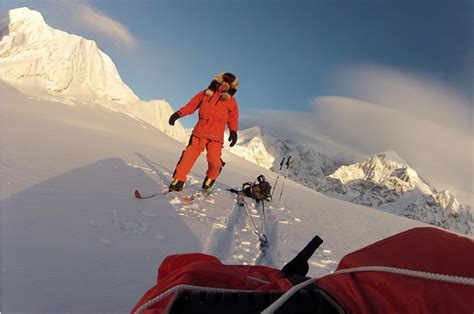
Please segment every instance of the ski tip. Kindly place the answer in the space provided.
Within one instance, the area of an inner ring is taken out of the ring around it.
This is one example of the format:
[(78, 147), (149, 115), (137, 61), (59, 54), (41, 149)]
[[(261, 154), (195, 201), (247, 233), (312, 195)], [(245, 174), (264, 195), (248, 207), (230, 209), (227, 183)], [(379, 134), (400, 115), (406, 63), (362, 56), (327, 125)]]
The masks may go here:
[(142, 199), (142, 197), (138, 190), (135, 190), (134, 194), (137, 199)]

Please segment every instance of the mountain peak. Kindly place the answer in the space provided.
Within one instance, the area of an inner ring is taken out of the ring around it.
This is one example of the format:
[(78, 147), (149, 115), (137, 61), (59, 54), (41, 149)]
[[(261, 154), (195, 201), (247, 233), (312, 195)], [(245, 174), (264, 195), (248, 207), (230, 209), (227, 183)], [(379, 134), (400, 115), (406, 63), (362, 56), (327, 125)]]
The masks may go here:
[(23, 31), (35, 28), (38, 28), (38, 26), (47, 26), (40, 12), (30, 9), (26, 7), (20, 7), (22, 8), (13, 9), (3, 13), (0, 16), (0, 29), (9, 28), (9, 32)]
[(375, 155), (371, 156), (371, 158), (376, 158), (391, 161), (402, 165), (406, 167), (408, 167), (408, 164), (400, 157), (396, 151), (392, 150), (389, 150), (382, 152)]
[(40, 12), (23, 7), (0, 14), (0, 78), (8, 82), (24, 93), (38, 95), (54, 95), (85, 99), (97, 99), (125, 104), (136, 103), (139, 99), (130, 88), (122, 81), (118, 72), (110, 57), (100, 50), (95, 42), (48, 26)]
[(44, 20), (40, 12), (30, 9), (27, 7), (21, 7), (19, 8), (13, 9), (8, 11), (8, 15), (9, 15), (11, 21), (14, 22), (21, 20), (39, 21), (43, 21), (44, 23)]
[(329, 176), (338, 179), (345, 184), (346, 183), (355, 180), (366, 180), (378, 183), (383, 182), (394, 176), (402, 176), (406, 181), (410, 181), (410, 185), (414, 186), (421, 182), (415, 170), (411, 169), (405, 161), (394, 151), (390, 150), (373, 155), (358, 163), (341, 167)]

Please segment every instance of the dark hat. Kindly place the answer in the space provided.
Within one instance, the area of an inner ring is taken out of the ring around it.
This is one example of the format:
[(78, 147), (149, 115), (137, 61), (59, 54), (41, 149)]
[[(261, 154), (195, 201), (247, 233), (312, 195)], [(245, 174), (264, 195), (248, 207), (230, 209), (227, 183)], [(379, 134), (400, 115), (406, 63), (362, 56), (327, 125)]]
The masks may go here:
[(209, 96), (212, 96), (222, 83), (225, 82), (229, 83), (230, 87), (229, 91), (221, 94), (221, 99), (225, 100), (230, 98), (236, 93), (238, 88), (239, 82), (238, 78), (233, 74), (229, 72), (223, 72), (218, 75), (216, 75), (210, 84), (205, 93)]

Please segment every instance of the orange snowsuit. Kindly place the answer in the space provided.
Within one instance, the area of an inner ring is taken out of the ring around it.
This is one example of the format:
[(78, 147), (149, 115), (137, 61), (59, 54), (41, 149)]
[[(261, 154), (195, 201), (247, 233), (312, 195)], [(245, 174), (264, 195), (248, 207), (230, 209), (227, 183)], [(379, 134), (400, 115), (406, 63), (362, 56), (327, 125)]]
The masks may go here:
[(207, 153), (208, 169), (206, 174), (209, 179), (216, 180), (221, 171), (224, 164), (221, 158), (223, 144), (225, 125), (227, 124), (229, 130), (237, 132), (238, 128), (238, 118), (239, 114), (237, 102), (233, 96), (225, 100), (221, 99), (221, 90), (220, 88), (211, 96), (207, 95), (204, 90), (195, 95), (189, 102), (178, 111), (180, 118), (193, 113), (199, 108), (199, 119), (194, 128), (187, 147), (183, 152), (174, 172), (173, 177), (181, 181), (186, 181), (186, 177), (201, 153), (206, 149)]

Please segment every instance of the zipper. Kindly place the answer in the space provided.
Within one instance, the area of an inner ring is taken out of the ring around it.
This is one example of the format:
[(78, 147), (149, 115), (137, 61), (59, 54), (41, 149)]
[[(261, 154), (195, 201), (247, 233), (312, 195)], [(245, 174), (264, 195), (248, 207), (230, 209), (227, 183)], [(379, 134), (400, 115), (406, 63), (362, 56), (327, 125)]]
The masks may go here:
[[(209, 101), (210, 105), (212, 102), (212, 100), (217, 93), (217, 89), (215, 93), (214, 91), (214, 93), (211, 97)], [(216, 107), (218, 102), (219, 102), (219, 98), (215, 104)]]

